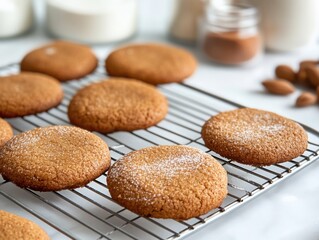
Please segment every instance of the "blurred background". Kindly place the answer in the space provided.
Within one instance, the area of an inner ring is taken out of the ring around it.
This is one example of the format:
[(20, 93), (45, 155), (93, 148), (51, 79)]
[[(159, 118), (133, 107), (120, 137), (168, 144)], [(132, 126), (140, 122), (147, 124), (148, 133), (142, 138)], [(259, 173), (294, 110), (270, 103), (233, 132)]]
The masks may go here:
[[(7, 53), (9, 44), (12, 40), (23, 41), (26, 46), (34, 46), (35, 42), (40, 43), (55, 38), (62, 38), (93, 45), (97, 48), (132, 41), (170, 41), (196, 49), (206, 57), (216, 63), (235, 65), (254, 62), (263, 55), (264, 50), (275, 52), (294, 52), (312, 45), (318, 40), (319, 22), (317, 15), (319, 2), (315, 0), (240, 0), (166, 0), (158, 1), (136, 0), (36, 0), (0, 0), (0, 53)], [(217, 49), (234, 49), (225, 56), (221, 56)], [(18, 50), (14, 53), (20, 56), (23, 52)], [(16, 60), (14, 55), (11, 60)]]

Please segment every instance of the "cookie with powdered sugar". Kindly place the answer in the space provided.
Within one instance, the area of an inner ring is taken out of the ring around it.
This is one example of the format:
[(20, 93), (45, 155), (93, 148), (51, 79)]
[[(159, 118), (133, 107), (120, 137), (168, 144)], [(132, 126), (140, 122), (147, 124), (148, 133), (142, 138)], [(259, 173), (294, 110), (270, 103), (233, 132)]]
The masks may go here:
[(49, 126), (51, 127), (37, 128), (17, 135), (7, 142), (0, 150), (0, 172), (4, 179), (8, 180), (23, 188), (28, 188), (41, 191), (55, 191), (65, 189), (71, 189), (83, 186), (103, 174), (110, 167), (110, 153), (107, 145), (102, 139), (90, 132), (76, 127), (64, 126)]
[(195, 148), (184, 146), (158, 146), (141, 149), (130, 153), (119, 160), (112, 166), (108, 173), (107, 182), (110, 193), (113, 199), (121, 205), (135, 213), (145, 217), (164, 218), (169, 218), (179, 220), (183, 220), (202, 215), (215, 208), (220, 206), (227, 193), (227, 173), (218, 161), (211, 156)]
[(241, 163), (257, 166), (261, 166), (284, 162), (299, 156), (306, 150), (308, 137), (306, 132), (300, 125), (293, 121), (272, 112), (249, 108), (245, 108), (224, 112), (210, 118), (204, 125), (202, 129), (202, 137), (207, 147), (222, 156)]

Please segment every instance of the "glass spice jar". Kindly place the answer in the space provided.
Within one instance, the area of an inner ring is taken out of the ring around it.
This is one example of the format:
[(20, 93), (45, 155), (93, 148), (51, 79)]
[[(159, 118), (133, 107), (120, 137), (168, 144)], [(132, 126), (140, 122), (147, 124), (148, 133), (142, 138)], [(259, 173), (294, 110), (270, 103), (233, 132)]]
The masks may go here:
[(232, 65), (246, 64), (256, 62), (256, 60), (260, 58), (262, 51), (262, 39), (258, 27), (258, 22), (259, 18), (257, 9), (249, 5), (243, 4), (215, 4), (211, 3), (206, 6), (204, 18), (202, 20), (199, 35), (199, 41), (200, 47), (206, 57), (215, 62), (223, 64)]

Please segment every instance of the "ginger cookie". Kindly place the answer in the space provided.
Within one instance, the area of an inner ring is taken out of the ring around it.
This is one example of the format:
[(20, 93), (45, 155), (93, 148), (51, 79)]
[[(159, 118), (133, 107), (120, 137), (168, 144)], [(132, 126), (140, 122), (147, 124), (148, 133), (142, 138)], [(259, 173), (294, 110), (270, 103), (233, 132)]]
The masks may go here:
[(209, 119), (204, 125), (202, 131), (202, 137), (207, 147), (222, 156), (241, 163), (257, 166), (261, 166), (284, 162), (299, 156), (306, 150), (308, 137), (304, 129), (298, 124), (291, 120), (271, 112), (249, 108), (244, 108), (218, 114)]
[(191, 75), (192, 75), (196, 68), (196, 60), (190, 53), (183, 49), (172, 46), (161, 44), (153, 44), (139, 44), (127, 46), (114, 51), (107, 58), (105, 64), (108, 74), (112, 76), (134, 78), (154, 85), (175, 82), (180, 82)]
[(108, 169), (110, 165), (110, 153), (107, 145), (102, 139), (87, 131), (76, 127), (64, 126), (52, 126), (48, 127), (34, 129), (17, 135), (7, 142), (0, 150), (0, 172), (4, 179), (8, 180), (23, 188), (28, 188), (41, 191), (55, 191), (65, 189), (72, 189), (83, 186), (98, 177)]
[(0, 211), (0, 240), (18, 239), (29, 240), (48, 240), (50, 239), (46, 232), (36, 224), (33, 222), (27, 219), (11, 213), (1, 210)]
[(56, 41), (36, 49), (28, 53), (22, 60), (20, 65), (21, 71), (26, 71), (42, 73), (53, 77), (61, 81), (66, 81), (80, 78), (94, 71), (98, 64), (98, 60), (89, 47), (75, 43), (64, 41)]
[(13, 134), (13, 132), (11, 126), (6, 121), (1, 118), (0, 119), (0, 147), (6, 143), (6, 142), (12, 138)]
[(159, 218), (169, 218), (179, 220), (183, 220), (202, 215), (215, 208), (220, 206), (227, 194), (227, 173), (220, 163), (211, 156), (195, 148), (186, 146), (155, 146), (132, 152), (128, 154), (114, 164), (109, 171), (107, 179), (108, 188), (113, 199), (122, 206), (141, 216)]
[(19, 74), (4, 77), (0, 77), (0, 117), (19, 117), (32, 114), (40, 113), (56, 106), (63, 100), (63, 92), (62, 88), (57, 80), (51, 77), (41, 74), (23, 72)]
[(106, 133), (117, 131), (129, 131), (146, 128), (155, 125), (164, 118), (167, 113), (168, 108), (166, 98), (154, 87), (145, 83), (131, 79), (117, 78), (111, 78), (108, 80), (92, 84), (78, 91), (71, 101), (68, 110), (68, 115), (72, 124), (88, 130)]

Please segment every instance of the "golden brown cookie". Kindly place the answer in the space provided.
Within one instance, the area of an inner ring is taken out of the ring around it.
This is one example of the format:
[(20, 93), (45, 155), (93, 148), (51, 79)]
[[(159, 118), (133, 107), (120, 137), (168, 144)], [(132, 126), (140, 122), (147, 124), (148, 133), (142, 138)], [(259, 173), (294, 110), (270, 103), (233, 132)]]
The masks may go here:
[(85, 130), (76, 127), (64, 126), (50, 126), (52, 127), (37, 128), (17, 135), (7, 142), (0, 150), (0, 172), (5, 180), (9, 180), (21, 187), (42, 191), (55, 191), (65, 189), (71, 189), (85, 185), (99, 176), (109, 168), (110, 164), (110, 156), (107, 144), (101, 139), (95, 135)]
[(139, 44), (127, 46), (114, 51), (108, 56), (105, 63), (106, 69), (109, 75), (114, 76), (133, 78), (138, 79), (151, 84), (161, 84), (175, 82), (180, 82), (191, 75), (196, 70), (196, 60), (190, 53), (183, 49), (172, 46), (160, 44), (150, 44)]
[(1, 118), (0, 119), (0, 147), (5, 144), (8, 140), (12, 138), (13, 134), (13, 132), (11, 126), (6, 121)]
[(23, 72), (19, 74), (4, 77), (0, 77), (0, 117), (18, 117), (43, 112), (58, 105), (63, 100), (63, 91), (58, 81), (51, 77), (41, 74)]
[(89, 47), (75, 43), (64, 41), (56, 41), (36, 49), (28, 53), (22, 60), (20, 65), (21, 71), (25, 71), (36, 72), (46, 74), (51, 76), (61, 81), (66, 81), (80, 78), (94, 71), (97, 66), (98, 62), (96, 57), (93, 53)]
[(257, 166), (269, 165), (282, 162), (288, 161), (302, 154), (306, 149), (308, 136), (304, 129), (298, 124), (286, 118), (271, 112), (249, 108), (243, 108), (218, 114), (209, 119), (202, 128), (202, 137), (207, 147), (224, 157), (246, 164)]
[(17, 239), (26, 240), (48, 240), (50, 239), (46, 232), (33, 222), (29, 220), (11, 213), (0, 210), (0, 240), (19, 240)]
[(227, 174), (224, 168), (211, 156), (195, 148), (184, 146), (158, 146), (141, 149), (128, 154), (114, 164), (109, 171), (107, 179), (108, 188), (113, 199), (121, 205), (135, 213), (145, 217), (164, 218), (170, 218), (178, 220), (182, 220), (196, 217), (208, 212), (212, 209), (220, 206), (227, 193)]
[(155, 125), (165, 117), (168, 108), (166, 98), (152, 86), (142, 82), (131, 79), (115, 78), (111, 78), (108, 80), (92, 84), (80, 90), (72, 99), (68, 108), (68, 115), (70, 120), (73, 124), (88, 130), (97, 131), (105, 133), (116, 131), (130, 131), (138, 129), (143, 129)]

